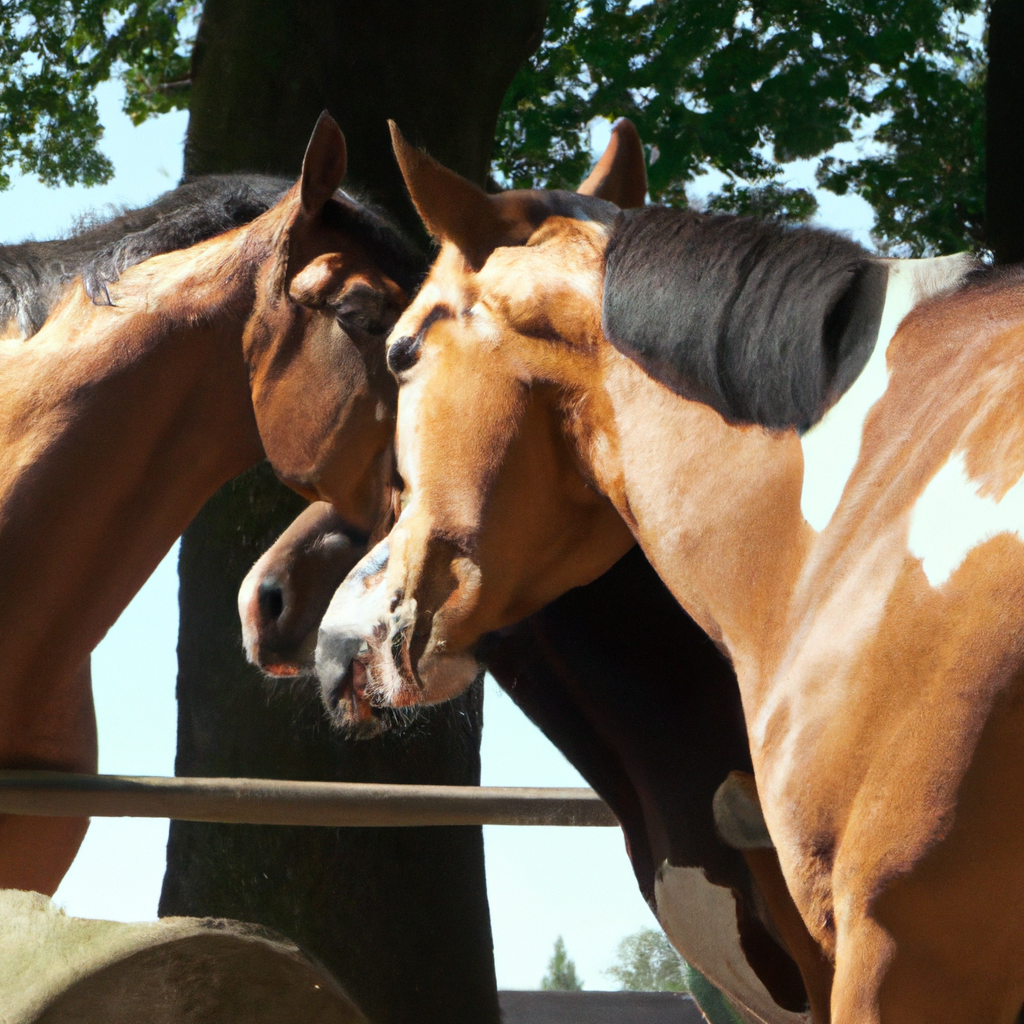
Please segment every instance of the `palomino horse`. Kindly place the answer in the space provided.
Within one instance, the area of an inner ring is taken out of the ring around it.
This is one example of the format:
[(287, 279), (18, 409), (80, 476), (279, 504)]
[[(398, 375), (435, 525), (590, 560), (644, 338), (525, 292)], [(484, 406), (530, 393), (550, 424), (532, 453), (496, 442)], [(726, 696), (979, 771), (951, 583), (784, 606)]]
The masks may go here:
[[(827, 1009), (831, 970), (810, 938), (787, 893), (757, 812), (743, 814), (748, 833), (736, 841), (736, 808), (713, 809), (715, 792), (733, 772), (748, 778), (751, 767), (738, 691), (731, 666), (665, 588), (637, 547), (590, 585), (572, 590), (523, 622), (486, 637), (476, 653), (487, 670), (610, 805), (622, 825), (635, 875), (645, 899), (656, 910), (655, 881), (661, 863), (700, 868), (733, 903), (730, 928), (718, 930), (702, 905), (691, 908), (705, 930), (702, 962), (715, 962), (715, 976), (731, 975), (733, 996), (746, 1019), (796, 1024), (809, 1004)], [(359, 549), (331, 505), (316, 503), (305, 511), (254, 566), (239, 591), (244, 646), (251, 661), (270, 675), (303, 676), (311, 671), (317, 628), (341, 576), (351, 567)], [(355, 665), (344, 685), (324, 693), (336, 724), (359, 733), (392, 725), (394, 712), (359, 700)], [(786, 950), (795, 946), (807, 983)], [(727, 787), (742, 800), (745, 792)]]
[[(0, 571), (8, 596), (0, 647), (0, 764), (95, 771), (96, 741), (87, 656), (207, 498), (224, 482), (267, 456), (281, 479), (310, 498), (329, 498), (353, 523), (369, 529), (380, 516), (389, 473), (395, 387), (383, 365), (382, 341), (418, 280), (420, 260), (381, 216), (337, 191), (347, 161), (341, 130), (325, 115), (312, 135), (299, 181), (274, 208), (246, 225), (192, 247), (126, 267), (114, 257), (119, 276), (95, 303), (80, 283), (71, 286), (38, 333), (27, 340), (4, 339), (0, 380)], [(73, 858), (88, 823), (83, 820), (0, 817), (0, 886), (53, 892)]]
[[(923, 276), (871, 260), (858, 247), (826, 233), (655, 208), (625, 216), (591, 199), (556, 193), (485, 195), (395, 138), (413, 200), (443, 248), (425, 285), (393, 331), (388, 361), (400, 379), (397, 454), (407, 504), (391, 536), (385, 583), (359, 607), (332, 606), (322, 628), (321, 648), (332, 646), (332, 621), (363, 624), (368, 694), (399, 705), (438, 700), (458, 691), (478, 670), (472, 647), (482, 634), (515, 621), (612, 565), (634, 538), (677, 599), (729, 656), (737, 672), (761, 805), (790, 890), (811, 934), (835, 965), (830, 1017), (837, 1024), (1014, 1021), (1024, 1000), (1021, 792), (1022, 560), (1017, 483), (1024, 469), (1018, 415), (1024, 299), (1019, 274), (968, 274), (964, 262), (936, 263)], [(884, 347), (885, 325), (899, 321), (864, 424), (860, 451), (820, 536), (802, 514), (806, 444), (839, 417)], [(668, 868), (657, 882), (661, 920), (685, 952), (687, 924), (671, 913), (676, 898), (700, 888), (699, 872)], [(928, 527), (953, 496), (972, 509), (944, 524), (954, 544), (940, 547)]]

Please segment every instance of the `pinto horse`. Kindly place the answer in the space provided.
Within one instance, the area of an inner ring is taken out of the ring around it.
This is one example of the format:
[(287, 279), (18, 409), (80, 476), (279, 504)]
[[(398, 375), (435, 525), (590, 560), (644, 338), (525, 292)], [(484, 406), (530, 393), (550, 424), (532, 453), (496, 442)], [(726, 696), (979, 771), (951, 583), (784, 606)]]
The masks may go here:
[[(419, 258), (382, 216), (337, 190), (346, 170), (345, 142), (336, 124), (325, 114), (311, 137), (300, 180), (272, 209), (226, 234), (129, 266), (114, 252), (114, 274), (101, 262), (92, 298), (81, 281), (70, 285), (42, 327), (25, 341), (9, 298), (7, 336), (0, 349), (0, 571), (8, 596), (0, 642), (0, 765), (95, 771), (96, 739), (88, 665), (88, 655), (194, 515), (221, 484), (267, 456), (281, 479), (309, 498), (329, 499), (352, 522), (369, 530), (381, 514), (389, 475), (395, 387), (383, 364), (383, 337), (405, 304), (422, 268)], [(53, 893), (82, 840), (87, 820), (0, 817), (0, 885)]]
[[(420, 215), (443, 247), (427, 281), (392, 333), (387, 359), (400, 381), (397, 450), (406, 506), (391, 535), (384, 583), (369, 597), (345, 583), (322, 625), (318, 664), (353, 648), (351, 629), (334, 636), (332, 622), (361, 625), (369, 697), (401, 705), (445, 699), (477, 674), (476, 642), (609, 568), (635, 539), (677, 600), (728, 655), (737, 674), (761, 807), (790, 891), (810, 934), (835, 966), (829, 1014), (835, 1024), (1014, 1021), (1024, 1000), (1024, 830), (1022, 826), (1024, 549), (1019, 538), (1022, 428), (1016, 410), (1024, 364), (1024, 286), (1018, 271), (993, 275), (955, 258), (915, 270), (874, 260), (852, 243), (825, 232), (656, 208), (625, 215), (590, 198), (551, 193), (486, 195), (405, 144), (396, 132), (396, 152)], [(816, 432), (849, 418), (864, 421), (860, 449), (840, 471), (835, 501), (819, 534), (803, 514)], [(694, 891), (699, 873), (667, 867), (657, 881), (659, 914), (685, 954), (671, 896)], [(944, 523), (955, 544), (942, 549), (927, 528), (953, 495), (977, 510)]]
[[(665, 588), (637, 547), (595, 582), (573, 590), (524, 621), (485, 638), (476, 652), (482, 663), (526, 715), (545, 733), (612, 808), (623, 828), (631, 862), (643, 896), (656, 911), (656, 878), (661, 864), (699, 867), (720, 891), (725, 910), (706, 903), (689, 908), (704, 934), (701, 962), (715, 964), (712, 975), (732, 978), (731, 995), (745, 1019), (790, 1024), (803, 1020), (807, 1006), (827, 1009), (831, 970), (806, 931), (786, 890), (755, 805), (735, 806), (746, 795), (734, 780), (750, 778), (751, 764), (735, 678), (730, 665)], [(269, 675), (290, 677), (311, 674), (318, 627), (339, 582), (361, 553), (359, 540), (329, 504), (315, 503), (305, 510), (253, 567), (238, 593), (244, 645), (250, 661)], [(391, 727), (402, 717), (360, 699), (353, 670), (343, 686), (323, 693), (336, 725), (359, 734)], [(715, 793), (728, 778), (734, 805), (715, 809)], [(799, 966), (787, 952), (796, 947)], [(747, 829), (737, 841), (737, 826)]]

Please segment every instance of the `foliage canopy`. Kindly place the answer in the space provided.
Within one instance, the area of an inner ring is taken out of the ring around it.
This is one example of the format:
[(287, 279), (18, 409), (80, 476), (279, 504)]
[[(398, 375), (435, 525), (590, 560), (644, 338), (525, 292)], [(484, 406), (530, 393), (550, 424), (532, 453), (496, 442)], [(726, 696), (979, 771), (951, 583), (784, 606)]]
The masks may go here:
[[(683, 204), (695, 178), (712, 169), (725, 176), (724, 186), (708, 202), (710, 208), (806, 219), (817, 209), (812, 192), (785, 186), (783, 164), (796, 159), (817, 159), (819, 184), (837, 193), (856, 192), (874, 206), (879, 247), (908, 256), (949, 251), (980, 241), (983, 212), (984, 54), (980, 43), (965, 32), (965, 21), (983, 10), (986, 0), (712, 0), (552, 0), (543, 41), (509, 89), (497, 131), (493, 169), (497, 179), (517, 187), (575, 187), (590, 162), (590, 124), (595, 118), (629, 116), (647, 145), (652, 200)], [(94, 95), (97, 84), (113, 76), (125, 81), (127, 113), (135, 120), (188, 104), (189, 60), (201, 0), (6, 0), (0, 7), (0, 188), (7, 187), (13, 165), (51, 184), (105, 181), (112, 168), (96, 147), (101, 135)], [(852, 160), (835, 154), (836, 145), (865, 139), (871, 143)]]
[(10, 186), (9, 169), (16, 164), (23, 173), (34, 173), (48, 185), (82, 183), (90, 185), (108, 181), (113, 170), (108, 159), (96, 148), (102, 134), (94, 93), (97, 86), (116, 74), (126, 85), (125, 110), (137, 124), (150, 115), (186, 105), (189, 62), (192, 42), (190, 16), (198, 5), (196, 0), (5, 0), (0, 6), (0, 189)]
[(879, 243), (914, 255), (959, 248), (980, 238), (983, 203), (984, 56), (980, 44), (965, 33), (965, 20), (983, 9), (982, 0), (619, 0), (593, 0), (584, 7), (571, 0), (553, 0), (543, 43), (512, 84), (499, 127), (495, 165), (502, 176), (517, 186), (575, 187), (589, 160), (589, 121), (598, 116), (631, 118), (648, 148), (651, 198), (659, 202), (684, 203), (693, 178), (711, 169), (726, 174), (727, 185), (711, 202), (712, 208), (806, 219), (817, 207), (810, 191), (786, 189), (780, 181), (784, 162), (827, 155), (835, 146), (872, 133), (879, 146), (851, 163), (827, 156), (818, 169), (818, 182), (835, 192), (859, 191), (877, 211)]

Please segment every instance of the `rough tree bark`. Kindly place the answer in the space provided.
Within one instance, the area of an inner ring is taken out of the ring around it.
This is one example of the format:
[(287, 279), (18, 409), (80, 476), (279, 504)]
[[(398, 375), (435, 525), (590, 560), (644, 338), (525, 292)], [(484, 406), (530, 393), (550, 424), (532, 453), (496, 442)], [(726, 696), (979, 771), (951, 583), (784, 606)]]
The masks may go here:
[(374, 0), (207, 0), (195, 47), (190, 129), (186, 143), (186, 173), (207, 173), (240, 169), (295, 173), (317, 113), (326, 106), (341, 126), (348, 140), (350, 178), (368, 187), (412, 230), (421, 231), (391, 152), (386, 118), (396, 119), (406, 137), (464, 176), (483, 184), (487, 175), (494, 132), (503, 97), (521, 63), (540, 43), (548, 0), (434, 0), (428, 3)]
[[(366, 187), (412, 230), (419, 230), (391, 156), (385, 120), (393, 117), (408, 135), (465, 176), (484, 182), (500, 101), (522, 61), (539, 43), (547, 0), (446, 0), (421, 4), (311, 0), (207, 0), (194, 57), (193, 95), (186, 147), (186, 174), (254, 170), (297, 176), (306, 142), (320, 109), (329, 108), (347, 133), (351, 181)], [(331, 969), (375, 1024), (497, 1024), (498, 1017), (481, 833), (477, 828), (415, 829), (301, 829), (224, 826), (173, 822), (160, 913), (231, 917), (265, 924), (287, 935)], [(359, 742), (342, 740), (327, 728), (312, 686), (270, 686), (243, 662), (234, 597), (245, 571), (299, 510), (301, 501), (279, 485), (265, 465), (227, 486), (209, 502), (183, 537), (180, 556), (179, 711), (177, 774), (468, 784), (479, 782), (481, 691), (430, 712), (406, 734)]]
[(1024, 261), (1024, 133), (1021, 129), (1024, 109), (1024, 64), (1021, 60), (1021, 48), (1024, 43), (1024, 0), (993, 0), (989, 16), (988, 52), (989, 63), (986, 92), (986, 242), (1000, 264)]

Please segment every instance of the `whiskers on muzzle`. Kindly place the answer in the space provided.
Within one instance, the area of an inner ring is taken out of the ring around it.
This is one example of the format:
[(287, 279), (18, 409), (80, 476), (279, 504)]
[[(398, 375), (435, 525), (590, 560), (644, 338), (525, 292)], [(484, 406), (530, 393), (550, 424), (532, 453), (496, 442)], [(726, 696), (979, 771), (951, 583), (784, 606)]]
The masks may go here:
[(381, 661), (390, 657), (390, 646), (385, 626), (380, 624), (370, 639), (347, 638), (340, 643), (333, 643), (331, 638), (317, 646), (317, 670), (322, 700), (329, 714), (333, 727), (350, 736), (367, 737), (405, 728), (418, 718), (418, 706), (395, 706), (391, 701), (390, 671), (381, 678)]

